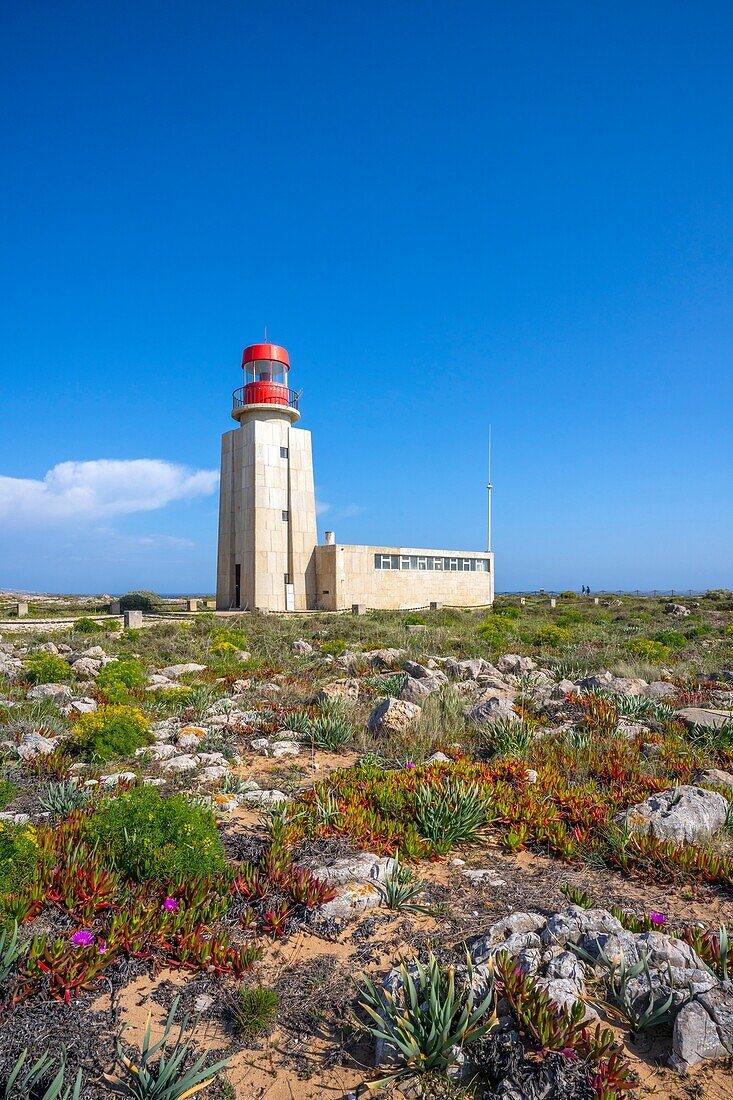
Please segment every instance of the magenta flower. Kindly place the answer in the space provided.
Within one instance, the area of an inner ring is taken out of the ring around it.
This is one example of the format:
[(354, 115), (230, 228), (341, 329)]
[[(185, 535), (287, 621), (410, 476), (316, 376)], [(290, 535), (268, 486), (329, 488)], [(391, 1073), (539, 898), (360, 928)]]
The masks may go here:
[(656, 925), (663, 925), (667, 923), (667, 919), (665, 915), (660, 913), (654, 912), (650, 912), (649, 918), (652, 923)]
[(179, 909), (179, 902), (174, 898), (170, 897), (166, 897), (163, 903), (163, 908), (168, 912), (177, 912)]
[(416, 764), (412, 761), (407, 761), (405, 765), (406, 770), (407, 769), (412, 769), (416, 768)]
[(97, 943), (98, 953), (101, 954), (105, 954), (107, 950), (107, 943), (105, 939), (100, 938)]
[(84, 947), (91, 946), (94, 942), (94, 934), (87, 930), (79, 930), (71, 938), (72, 945)]

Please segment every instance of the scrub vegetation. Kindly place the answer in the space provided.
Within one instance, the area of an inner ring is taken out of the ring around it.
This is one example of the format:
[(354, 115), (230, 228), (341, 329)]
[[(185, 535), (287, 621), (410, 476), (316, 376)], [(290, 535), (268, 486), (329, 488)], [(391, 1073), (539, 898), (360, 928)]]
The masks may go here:
[[(733, 1083), (725, 1063), (703, 1062), (694, 1094), (665, 1062), (677, 1050), (680, 1013), (696, 994), (682, 979), (668, 990), (659, 956), (661, 940), (682, 945), (725, 996), (733, 915), (733, 593), (718, 591), (679, 601), (615, 596), (498, 598), (493, 609), (298, 616), (183, 614), (151, 593), (130, 593), (125, 602), (148, 613), (141, 630), (115, 630), (93, 601), (74, 608), (71, 622), (48, 628), (40, 617), (4, 634), (0, 655), (0, 1095), (56, 1100), (259, 1096), (277, 1076), (295, 1100), (380, 1086), (388, 1095), (496, 1099), (507, 1096), (588, 1098), (724, 1096)], [(614, 935), (648, 937), (633, 958), (576, 937), (564, 950), (562, 980), (585, 965), (586, 981), (579, 995), (563, 999), (543, 970), (554, 957), (544, 929), (583, 919), (616, 921)], [(697, 800), (715, 820), (683, 822), (677, 834), (639, 824), (657, 799), (669, 821)], [(514, 921), (522, 947), (496, 932), (501, 920)]]

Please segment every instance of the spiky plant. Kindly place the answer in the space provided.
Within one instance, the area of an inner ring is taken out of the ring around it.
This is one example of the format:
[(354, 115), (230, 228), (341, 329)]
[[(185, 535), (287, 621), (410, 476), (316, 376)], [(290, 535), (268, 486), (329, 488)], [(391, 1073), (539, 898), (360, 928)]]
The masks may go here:
[[(630, 964), (622, 952), (618, 959), (611, 959), (599, 945), (596, 959), (575, 944), (573, 949), (583, 958), (594, 966), (603, 968), (606, 972), (606, 994), (608, 1002), (625, 1018), (634, 1033), (640, 1033), (672, 1023), (684, 1002), (675, 1005), (674, 987), (670, 964), (667, 967), (669, 991), (667, 996), (655, 992), (648, 955), (641, 952), (636, 963)], [(646, 985), (646, 991), (641, 998), (635, 988), (641, 977)], [(691, 998), (693, 992), (689, 989), (687, 1000)]]
[(0, 930), (0, 985), (7, 981), (13, 973), (17, 962), (25, 952), (25, 946), (19, 942), (17, 920), (11, 926)]
[(232, 1005), (232, 1016), (235, 1028), (240, 1036), (249, 1037), (269, 1030), (275, 1019), (279, 1002), (277, 991), (264, 986), (243, 987), (238, 992), (237, 996)]
[[(66, 1060), (62, 1057), (59, 1063), (46, 1051), (34, 1064), (25, 1069), (29, 1051), (23, 1050), (19, 1056), (4, 1084), (1, 1095), (4, 1100), (82, 1100), (83, 1075), (80, 1068), (72, 1084), (65, 1084), (66, 1070)], [(51, 1074), (55, 1074), (49, 1082), (48, 1078)]]
[(424, 783), (417, 786), (415, 792), (415, 820), (419, 834), (446, 851), (457, 844), (473, 842), (478, 837), (489, 816), (491, 800), (483, 796), (477, 783), (470, 783), (447, 776), (441, 785), (435, 786)]
[(472, 988), (473, 970), (468, 956), (466, 978), (457, 984), (454, 966), (443, 968), (436, 957), (431, 952), (425, 965), (418, 961), (400, 967), (400, 989), (394, 994), (386, 989), (378, 990), (367, 976), (361, 975), (357, 980), (362, 998), (360, 1005), (369, 1018), (368, 1030), (375, 1039), (383, 1041), (391, 1046), (402, 1065), (383, 1079), (383, 1083), (406, 1075), (423, 1074), (435, 1069), (444, 1069), (451, 1062), (453, 1047), (463, 1047), (487, 1033), (498, 1023), (496, 1013), (491, 1011), (494, 1000), (493, 979), (485, 998), (476, 1005)]
[(135, 1100), (186, 1100), (206, 1088), (218, 1073), (229, 1064), (230, 1058), (223, 1059), (209, 1066), (205, 1066), (206, 1054), (199, 1056), (189, 1067), (185, 1068), (191, 1054), (192, 1034), (188, 1032), (189, 1018), (184, 1016), (175, 1035), (174, 1019), (181, 999), (176, 998), (171, 1006), (161, 1039), (153, 1043), (151, 1019), (148, 1019), (140, 1051), (134, 1056), (127, 1055), (119, 1039), (117, 1045), (117, 1061), (119, 1075), (102, 1075), (113, 1094)]
[(56, 817), (63, 817), (78, 809), (82, 809), (88, 805), (90, 800), (89, 790), (79, 786), (72, 780), (63, 780), (61, 781), (48, 783), (40, 797), (40, 801), (43, 807)]
[(396, 853), (392, 867), (382, 883), (378, 883), (377, 887), (382, 895), (384, 905), (391, 910), (416, 913), (426, 913), (430, 911), (428, 907), (416, 903), (414, 899), (423, 892), (423, 885), (416, 877), (412, 869), (400, 863), (399, 858), (399, 853)]

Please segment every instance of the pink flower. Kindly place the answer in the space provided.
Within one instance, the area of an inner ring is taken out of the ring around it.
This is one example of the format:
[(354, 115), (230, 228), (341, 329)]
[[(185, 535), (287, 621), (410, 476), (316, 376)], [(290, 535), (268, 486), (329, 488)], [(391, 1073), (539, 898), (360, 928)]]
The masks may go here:
[(105, 954), (107, 950), (107, 943), (105, 939), (100, 938), (97, 943), (98, 953), (101, 954)]
[(94, 934), (86, 930), (79, 930), (71, 938), (71, 942), (76, 946), (86, 947), (92, 945), (95, 939)]
[(163, 903), (163, 908), (168, 912), (177, 912), (179, 909), (179, 902), (174, 898), (170, 897), (166, 897)]
[(666, 916), (660, 913), (654, 912), (650, 912), (649, 918), (652, 923), (656, 925), (664, 925), (667, 921)]
[(417, 766), (416, 765), (413, 761), (407, 761), (405, 765), (406, 770), (407, 769), (413, 769)]

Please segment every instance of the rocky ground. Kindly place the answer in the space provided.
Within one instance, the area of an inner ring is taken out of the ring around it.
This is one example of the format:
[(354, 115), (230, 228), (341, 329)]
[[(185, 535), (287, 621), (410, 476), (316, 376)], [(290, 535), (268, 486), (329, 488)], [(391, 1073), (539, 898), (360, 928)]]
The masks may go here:
[[(247, 616), (223, 622), (208, 614), (139, 631), (105, 632), (87, 624), (49, 634), (39, 625), (0, 642), (0, 917), (6, 940), (0, 939), (0, 1097), (23, 1050), (27, 1059), (7, 1095), (39, 1098), (65, 1056), (66, 1086), (93, 1100), (113, 1094), (102, 1076), (125, 1079), (117, 1041), (139, 1067), (146, 1022), (160, 1038), (171, 1006), (189, 1017), (182, 1065), (189, 1070), (200, 1054), (209, 1098), (359, 1096), (387, 1076), (396, 1095), (435, 1097), (733, 1096), (733, 985), (728, 976), (728, 933), (733, 931), (733, 598), (717, 592), (691, 606), (649, 600), (561, 601), (499, 601), (492, 615), (453, 612), (356, 618)], [(406, 1053), (407, 1032), (442, 1010), (451, 1024), (443, 1041), (424, 1036)], [(42, 1069), (38, 1084), (22, 1085), (28, 1066), (47, 1052), (57, 1062)]]

